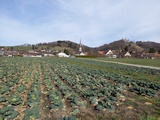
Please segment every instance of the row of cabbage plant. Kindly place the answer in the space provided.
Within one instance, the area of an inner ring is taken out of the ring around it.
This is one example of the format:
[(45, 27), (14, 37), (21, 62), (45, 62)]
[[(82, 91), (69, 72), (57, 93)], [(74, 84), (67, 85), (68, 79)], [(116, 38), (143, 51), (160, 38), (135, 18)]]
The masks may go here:
[[(121, 93), (120, 85), (119, 83), (116, 87), (115, 85), (111, 83), (106, 81), (106, 80), (101, 78), (101, 79), (97, 81), (94, 77), (87, 74), (87, 73), (91, 73), (83, 70), (79, 70), (79, 67), (73, 66), (69, 64), (62, 65), (62, 63), (58, 64), (57, 62), (56, 65), (51, 66), (61, 77), (61, 78), (73, 87), (77, 93), (79, 93), (83, 98), (88, 100), (93, 106), (97, 106), (95, 108), (99, 110), (104, 110), (105, 108), (114, 110), (113, 102), (118, 101), (117, 97), (121, 95), (120, 93)], [(62, 70), (63, 67), (63, 72)], [(122, 84), (121, 86), (123, 86)], [(60, 69), (57, 69), (58, 68)], [(81, 75), (78, 75), (79, 74)]]
[(42, 71), (44, 75), (43, 84), (46, 86), (47, 92), (48, 97), (50, 101), (51, 102), (49, 108), (50, 106), (50, 109), (55, 111), (60, 109), (64, 108), (64, 102), (62, 100), (61, 93), (60, 92), (56, 90), (55, 86), (53, 85), (53, 81), (52, 81), (50, 76), (48, 70), (45, 70), (47, 69), (43, 66), (45, 65), (41, 65)]
[(83, 101), (75, 91), (68, 85), (64, 83), (60, 77), (60, 76), (57, 75), (53, 70), (48, 68), (51, 78), (56, 86), (57, 86), (64, 97), (66, 99), (70, 101), (72, 107), (85, 107), (87, 105), (86, 101)]
[(158, 69), (148, 68), (142, 67), (132, 66), (121, 64), (108, 62), (102, 61), (98, 60), (100, 61), (90, 60), (85, 59), (87, 60), (82, 59), (84, 60), (78, 59), (72, 59), (72, 61), (81, 62), (79, 63), (89, 65), (96, 66), (100, 66), (102, 68), (109, 68), (117, 70), (126, 71), (141, 73), (152, 74), (152, 75), (156, 75), (160, 76), (160, 70)]
[(3, 64), (2, 67), (3, 68), (0, 75), (0, 106), (1, 104), (0, 113), (0, 119), (12, 119), (16, 118), (19, 114), (20, 113), (16, 111), (15, 108), (22, 104), (22, 99), (20, 94), (21, 90), (21, 88), (19, 87), (17, 88), (18, 85), (21, 77), (24, 74), (23, 71), (24, 68), (22, 67), (25, 65), (20, 65), (13, 60), (14, 61), (10, 61), (9, 59), (6, 59), (7, 63), (9, 60), (9, 64)]
[(40, 110), (39, 108), (41, 96), (40, 86), (39, 75), (39, 71), (36, 71), (35, 75), (34, 76), (33, 81), (31, 85), (30, 90), (28, 92), (28, 96), (26, 104), (30, 107), (29, 108), (25, 110), (24, 120), (36, 119), (40, 118)]
[(53, 71), (58, 74), (61, 78), (74, 88), (76, 92), (81, 94), (81, 96), (90, 100), (91, 101), (95, 101), (95, 103), (105, 107), (106, 109), (110, 104), (111, 106), (110, 101), (116, 102), (118, 100), (118, 96), (121, 96), (121, 92), (127, 90), (135, 93), (139, 95), (143, 95), (154, 96), (156, 95), (156, 91), (159, 90), (159, 83), (146, 82), (142, 81), (136, 80), (132, 78), (117, 74), (108, 72), (105, 70), (101, 70), (93, 69), (83, 65), (79, 65), (79, 62), (74, 61), (74, 65), (72, 61), (72, 65), (69, 59), (65, 60), (63, 59), (64, 60), (55, 61), (52, 63), (50, 65)]

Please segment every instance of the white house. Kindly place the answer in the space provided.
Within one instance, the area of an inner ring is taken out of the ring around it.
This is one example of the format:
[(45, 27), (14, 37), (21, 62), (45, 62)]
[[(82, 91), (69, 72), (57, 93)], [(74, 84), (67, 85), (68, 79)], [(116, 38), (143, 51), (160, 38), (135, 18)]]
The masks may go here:
[(54, 55), (50, 53), (44, 53), (44, 55), (43, 53), (44, 57), (53, 57)]
[(113, 54), (114, 55), (112, 51), (111, 50), (107, 51), (106, 56), (106, 57), (111, 58), (113, 58)]
[(127, 51), (124, 55), (124, 57), (131, 57), (131, 54), (128, 52)]
[(78, 55), (82, 56), (86, 55), (82, 52)]
[(56, 55), (59, 57), (70, 57), (68, 55), (62, 52), (61, 52)]
[(38, 53), (25, 53), (24, 52), (23, 57), (42, 57), (42, 54)]
[(0, 56), (3, 56), (4, 52), (5, 51), (0, 50)]

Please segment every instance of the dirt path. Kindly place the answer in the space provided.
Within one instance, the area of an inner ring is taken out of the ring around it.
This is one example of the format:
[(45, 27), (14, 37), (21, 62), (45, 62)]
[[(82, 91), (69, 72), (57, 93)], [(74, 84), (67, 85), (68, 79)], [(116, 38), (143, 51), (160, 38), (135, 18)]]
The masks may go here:
[[(160, 67), (147, 66), (143, 65), (132, 64), (119, 62), (110, 61), (100, 60), (92, 59), (88, 59), (90, 60), (104, 62), (115, 63), (125, 65), (138, 67), (143, 68), (147, 68), (160, 70)], [(86, 60), (86, 59), (85, 58), (85, 60)]]

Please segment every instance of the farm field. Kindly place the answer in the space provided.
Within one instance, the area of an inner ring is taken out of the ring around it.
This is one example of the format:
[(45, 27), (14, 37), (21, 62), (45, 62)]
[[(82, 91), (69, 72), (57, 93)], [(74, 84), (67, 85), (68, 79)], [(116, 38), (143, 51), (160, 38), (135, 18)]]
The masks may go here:
[(151, 66), (156, 67), (160, 67), (160, 60), (158, 59), (142, 59), (130, 58), (126, 59), (122, 58), (115, 58), (117, 59), (113, 58), (96, 58), (99, 60), (111, 61), (124, 63), (133, 64), (140, 65)]
[(0, 58), (0, 120), (6, 119), (25, 120), (31, 120), (35, 119), (40, 120), (160, 120), (160, 70), (122, 65), (114, 63), (95, 61), (87, 59), (65, 58)]

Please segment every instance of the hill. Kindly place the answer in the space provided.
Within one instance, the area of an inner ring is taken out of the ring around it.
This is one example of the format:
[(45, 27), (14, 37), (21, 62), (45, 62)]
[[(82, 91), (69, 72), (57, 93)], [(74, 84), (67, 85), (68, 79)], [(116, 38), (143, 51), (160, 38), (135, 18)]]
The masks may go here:
[[(93, 48), (82, 44), (83, 52), (91, 52), (95, 53), (97, 51), (106, 51), (110, 49), (116, 51), (124, 51), (126, 50), (131, 51), (144, 52), (142, 51), (148, 52), (150, 48), (154, 48), (156, 52), (160, 51), (160, 43), (150, 42), (144, 42), (140, 41), (134, 42), (130, 41), (127, 39), (122, 39), (115, 41), (108, 44), (105, 44), (101, 46)], [(55, 50), (64, 51), (62, 50), (66, 49), (70, 51), (78, 51), (80, 46), (79, 43), (77, 43), (67, 40), (58, 40), (58, 41), (46, 43), (40, 43), (33, 45), (29, 44), (25, 44), (20, 46), (14, 46), (6, 47), (6, 49), (11, 50), (11, 49), (18, 50), (30, 50), (34, 49), (43, 50), (41, 49), (50, 50)]]
[[(43, 49), (50, 49), (51, 50), (56, 49), (56, 51), (58, 47), (60, 49), (58, 50), (70, 49), (71, 50), (78, 51), (79, 49), (80, 44), (67, 40), (58, 40), (58, 41), (46, 43), (42, 43), (36, 44), (37, 47)], [(82, 45), (83, 49), (83, 51), (91, 51), (94, 49), (85, 45)]]
[[(99, 50), (101, 51), (105, 51), (111, 49), (111, 50), (120, 51), (118, 50), (124, 51), (125, 48), (128, 47), (128, 51), (135, 51), (139, 52), (144, 51), (144, 48), (143, 48), (139, 46), (133, 42), (132, 42), (127, 39), (120, 39), (122, 40), (118, 40), (108, 44), (105, 44), (101, 46), (93, 48), (89, 47), (85, 45), (83, 45), (83, 51), (86, 52), (86, 51), (89, 52), (95, 52)], [(35, 45), (39, 48), (37, 49), (48, 49), (52, 50), (58, 48), (56, 47), (61, 48), (62, 48), (63, 51), (65, 49), (63, 48), (72, 50), (77, 51), (79, 50), (79, 44), (68, 40), (59, 40), (55, 42), (45, 43), (40, 43)]]
[(145, 49), (139, 46), (133, 42), (132, 42), (127, 39), (120, 39), (122, 40), (115, 41), (109, 44), (106, 44), (102, 46), (98, 47), (98, 50), (103, 50), (101, 51), (112, 49), (110, 50), (120, 51), (124, 51), (127, 46), (129, 52), (130, 51), (135, 51), (140, 52), (144, 50)]
[(159, 51), (160, 49), (160, 43), (153, 42), (147, 41), (148, 42), (137, 41), (136, 44), (141, 47), (145, 49), (147, 51), (149, 51), (150, 48), (154, 48), (156, 50), (154, 51)]

